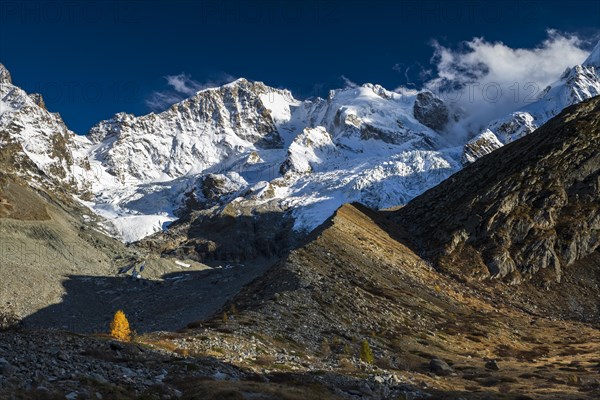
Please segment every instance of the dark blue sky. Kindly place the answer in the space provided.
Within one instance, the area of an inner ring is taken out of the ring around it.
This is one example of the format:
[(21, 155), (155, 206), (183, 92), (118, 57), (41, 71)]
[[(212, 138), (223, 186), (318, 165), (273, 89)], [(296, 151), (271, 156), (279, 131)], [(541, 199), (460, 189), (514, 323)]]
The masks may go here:
[(374, 82), (392, 89), (407, 82), (403, 71), (410, 66), (408, 77), (417, 83), (419, 65), (428, 68), (433, 51), (429, 43), (433, 38), (448, 46), (456, 46), (462, 41), (481, 36), (491, 41), (501, 41), (512, 47), (533, 47), (546, 38), (548, 28), (577, 33), (583, 37), (597, 35), (600, 24), (600, 1), (507, 1), (503, 2), (455, 1), (241, 1), (97, 1), (47, 1), (1, 0), (0, 5), (0, 60), (12, 73), (14, 82), (28, 91), (43, 92), (49, 110), (60, 112), (69, 127), (79, 133), (85, 133), (91, 125), (120, 111), (142, 114), (150, 111), (146, 101), (154, 91), (167, 90), (165, 76), (185, 72), (198, 82), (218, 81), (227, 75), (263, 81), (272, 86), (289, 88), (300, 98), (326, 94), (329, 89), (343, 86), (341, 74), (357, 83)]

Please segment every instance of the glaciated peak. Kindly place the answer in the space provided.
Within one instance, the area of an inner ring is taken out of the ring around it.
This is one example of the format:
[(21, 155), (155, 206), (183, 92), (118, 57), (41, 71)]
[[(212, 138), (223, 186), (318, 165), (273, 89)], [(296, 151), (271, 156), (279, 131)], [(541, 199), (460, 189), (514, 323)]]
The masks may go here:
[(222, 86), (201, 90), (191, 97), (180, 102), (172, 105), (170, 109), (177, 109), (181, 107), (188, 107), (193, 104), (198, 102), (207, 101), (227, 102), (231, 100), (239, 100), (243, 98), (248, 101), (251, 98), (257, 98), (262, 95), (269, 94), (275, 94), (283, 96), (289, 101), (295, 102), (292, 93), (288, 90), (271, 87), (259, 81), (251, 81), (245, 78), (239, 78)]
[(12, 79), (10, 73), (6, 67), (1, 63), (0, 64), (0, 84), (12, 84)]
[(385, 99), (393, 99), (394, 97), (394, 93), (390, 91), (389, 91), (382, 86), (378, 84), (375, 84), (367, 83), (362, 85), (363, 88), (369, 89), (379, 96)]
[(600, 66), (600, 41), (599, 41), (594, 48), (588, 57), (584, 62), (583, 65), (590, 66)]
[[(505, 117), (490, 122), (486, 129), (495, 134), (500, 143), (505, 144), (529, 134), (558, 114), (567, 107), (593, 97), (600, 95), (600, 40), (585, 61), (581, 64), (566, 69), (557, 81), (545, 88), (540, 94), (537, 101), (530, 103), (521, 109)], [(478, 157), (488, 153), (484, 151), (478, 152)], [(466, 146), (465, 152), (470, 151)]]
[(250, 84), (254, 83), (249, 80), (243, 77), (239, 78), (238, 78), (231, 82), (224, 85), (225, 87), (232, 86), (237, 86)]

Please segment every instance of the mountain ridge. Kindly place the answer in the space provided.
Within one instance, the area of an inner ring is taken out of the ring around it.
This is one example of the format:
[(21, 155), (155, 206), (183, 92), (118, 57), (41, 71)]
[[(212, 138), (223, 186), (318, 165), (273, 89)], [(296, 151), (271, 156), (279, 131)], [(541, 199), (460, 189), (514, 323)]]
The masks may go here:
[[(97, 214), (106, 219), (105, 231), (127, 242), (132, 242), (165, 229), (193, 204), (225, 205), (236, 202), (281, 210), (295, 220), (293, 229), (298, 232), (310, 232), (343, 203), (358, 201), (375, 208), (385, 208), (403, 204), (457, 172), (465, 165), (515, 139), (527, 135), (564, 106), (600, 93), (600, 80), (594, 50), (583, 64), (572, 68), (536, 103), (500, 121), (492, 122), (488, 128), (465, 143), (448, 145), (443, 130), (462, 116), (449, 105), (429, 91), (407, 90), (400, 94), (372, 84), (333, 90), (326, 99), (296, 100), (290, 92), (241, 78), (221, 87), (202, 90), (162, 112), (138, 116), (120, 113), (95, 125), (86, 136), (79, 136), (68, 130), (60, 118), (44, 109), (42, 98), (28, 94), (11, 84), (10, 74), (4, 66), (0, 67), (3, 94), (0, 121), (22, 145), (29, 157), (49, 176), (69, 186), (74, 194)], [(211, 174), (230, 185), (208, 202), (202, 177)]]

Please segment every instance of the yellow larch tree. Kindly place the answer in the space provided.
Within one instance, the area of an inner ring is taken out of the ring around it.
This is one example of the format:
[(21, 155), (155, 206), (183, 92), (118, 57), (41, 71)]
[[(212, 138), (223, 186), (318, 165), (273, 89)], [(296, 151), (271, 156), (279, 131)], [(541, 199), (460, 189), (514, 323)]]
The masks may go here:
[(125, 341), (129, 341), (131, 337), (131, 332), (128, 321), (125, 314), (122, 310), (118, 310), (115, 314), (111, 323), (110, 328), (110, 335), (114, 338), (118, 340)]

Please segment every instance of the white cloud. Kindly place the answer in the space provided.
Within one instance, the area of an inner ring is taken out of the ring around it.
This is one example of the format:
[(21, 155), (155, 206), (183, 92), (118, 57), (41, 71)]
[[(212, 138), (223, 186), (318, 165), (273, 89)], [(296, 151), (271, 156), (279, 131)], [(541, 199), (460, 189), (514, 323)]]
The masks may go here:
[(344, 75), (342, 75), (341, 74), (340, 79), (344, 82), (345, 88), (355, 88), (359, 86), (358, 84), (352, 81)]
[(153, 111), (163, 111), (171, 105), (176, 103), (182, 100), (184, 98), (180, 95), (169, 91), (163, 92), (159, 92), (155, 91), (145, 102), (148, 107)]
[(534, 48), (527, 49), (510, 47), (501, 42), (489, 42), (482, 38), (475, 38), (462, 44), (461, 49), (451, 49), (433, 42), (435, 52), (432, 61), (437, 67), (437, 77), (427, 82), (425, 86), (436, 93), (446, 101), (465, 111), (466, 117), (454, 131), (461, 136), (467, 135), (477, 130), (486, 122), (520, 108), (536, 99), (548, 85), (556, 81), (565, 69), (582, 63), (590, 52), (582, 49), (583, 43), (576, 35), (566, 35), (550, 29), (547, 39)]
[(194, 95), (199, 91), (209, 88), (217, 87), (234, 80), (234, 77), (223, 72), (218, 79), (213, 79), (203, 82), (194, 81), (189, 74), (183, 73), (175, 75), (169, 75), (165, 76), (169, 89), (162, 91), (155, 91), (146, 101), (147, 106), (154, 111), (162, 111), (172, 105)]
[[(415, 76), (421, 82), (429, 79), (433, 76), (433, 71), (424, 67), (419, 63), (417, 62), (412, 65), (408, 66), (402, 63), (396, 63), (391, 69), (401, 74), (402, 74), (405, 80), (405, 85), (409, 87), (415, 87), (417, 83), (413, 81)], [(402, 92), (402, 87), (398, 89)]]
[(169, 75), (165, 77), (169, 86), (171, 86), (175, 91), (183, 94), (192, 95), (198, 91), (205, 88), (209, 87), (210, 83), (208, 84), (202, 84), (198, 82), (193, 80), (190, 76), (184, 73), (176, 75)]

